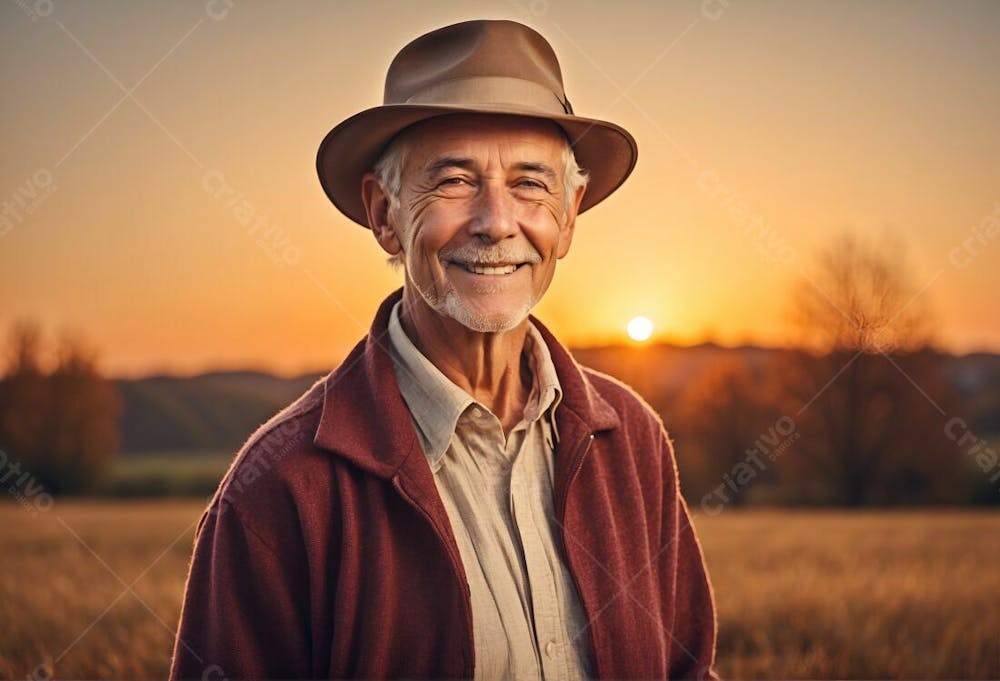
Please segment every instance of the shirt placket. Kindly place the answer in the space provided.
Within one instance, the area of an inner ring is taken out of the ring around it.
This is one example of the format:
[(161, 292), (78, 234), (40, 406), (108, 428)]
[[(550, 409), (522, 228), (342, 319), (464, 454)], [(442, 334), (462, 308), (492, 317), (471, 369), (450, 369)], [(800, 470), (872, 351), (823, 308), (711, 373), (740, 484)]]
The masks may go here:
[[(561, 632), (559, 607), (556, 601), (556, 584), (545, 549), (546, 540), (544, 529), (539, 523), (544, 521), (544, 514), (539, 506), (542, 492), (537, 479), (537, 462), (524, 455), (540, 451), (536, 443), (527, 443), (533, 446), (522, 446), (522, 455), (516, 458), (511, 470), (511, 508), (523, 550), (530, 588), (536, 646), (544, 679), (566, 679), (569, 675)], [(536, 430), (532, 435), (539, 436)]]
[[(483, 469), (486, 475), (493, 478), (507, 491), (506, 500), (496, 499), (508, 509), (496, 508), (497, 513), (509, 515), (511, 527), (510, 541), (519, 548), (518, 562), (523, 566), (524, 604), (528, 609), (533, 608), (531, 595), (532, 583), (522, 539), (510, 502), (511, 496), (510, 487), (517, 454), (520, 448), (517, 443), (523, 440), (523, 424), (521, 424), (505, 438), (500, 422), (484, 407), (477, 405), (471, 409), (477, 425), (473, 430), (479, 439), (478, 453), (485, 458)], [(507, 609), (500, 616), (506, 621), (511, 667), (511, 678), (527, 681), (544, 678), (544, 672), (537, 647), (533, 613), (519, 609)]]

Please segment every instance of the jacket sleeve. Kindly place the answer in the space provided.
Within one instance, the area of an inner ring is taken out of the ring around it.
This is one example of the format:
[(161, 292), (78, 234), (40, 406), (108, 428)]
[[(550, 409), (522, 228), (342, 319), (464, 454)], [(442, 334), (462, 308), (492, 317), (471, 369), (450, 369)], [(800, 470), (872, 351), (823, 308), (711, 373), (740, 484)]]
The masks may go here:
[(303, 564), (294, 553), (295, 546), (276, 546), (273, 540), (267, 541), (251, 527), (243, 523), (235, 507), (218, 497), (201, 519), (195, 541), (195, 548), (186, 586), (170, 674), (170, 680), (189, 679), (220, 681), (224, 679), (312, 677), (310, 664), (308, 583)]
[(680, 491), (673, 448), (665, 432), (663, 432), (665, 484), (663, 513), (664, 541), (676, 543), (676, 569), (672, 571), (674, 599), (669, 679), (719, 679), (714, 669), (717, 629), (714, 599), (701, 548), (686, 504)]

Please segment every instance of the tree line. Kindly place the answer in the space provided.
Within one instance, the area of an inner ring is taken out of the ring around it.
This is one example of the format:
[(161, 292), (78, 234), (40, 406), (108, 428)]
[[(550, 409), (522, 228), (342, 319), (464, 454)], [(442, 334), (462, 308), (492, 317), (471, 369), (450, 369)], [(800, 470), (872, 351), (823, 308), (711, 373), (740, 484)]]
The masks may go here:
[(114, 385), (100, 374), (94, 353), (80, 339), (70, 335), (63, 335), (52, 352), (44, 345), (40, 327), (34, 322), (20, 321), (11, 330), (7, 365), (0, 380), (0, 446), (8, 478), (4, 483), (17, 485), (17, 478), (28, 478), (50, 495), (91, 492), (97, 489), (118, 449), (117, 417), (120, 409), (120, 400)]

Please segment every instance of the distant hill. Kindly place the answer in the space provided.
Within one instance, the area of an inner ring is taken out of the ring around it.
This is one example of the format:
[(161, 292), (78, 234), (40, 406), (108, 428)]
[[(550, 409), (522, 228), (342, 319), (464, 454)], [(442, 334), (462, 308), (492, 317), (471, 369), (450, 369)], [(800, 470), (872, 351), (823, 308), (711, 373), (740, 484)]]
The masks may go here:
[[(116, 380), (125, 404), (120, 422), (123, 452), (126, 456), (177, 451), (216, 451), (233, 454), (256, 427), (304, 392), (323, 374), (317, 373), (288, 378), (252, 371), (210, 372), (192, 377), (155, 376)], [(792, 351), (748, 346), (730, 348), (709, 344), (688, 347), (655, 344), (647, 346), (614, 346), (574, 349), (574, 354), (581, 363), (613, 375), (633, 385), (646, 395), (677, 395), (717, 362), (734, 359), (765, 365), (779, 355)], [(970, 426), (983, 433), (1000, 433), (1000, 354), (977, 353), (963, 356), (941, 355), (942, 369), (970, 408)]]
[(612, 375), (628, 383), (645, 395), (676, 394), (716, 363), (738, 357), (741, 362), (767, 364), (776, 356), (791, 352), (787, 350), (749, 346), (727, 347), (711, 343), (707, 343), (691, 346), (680, 346), (662, 343), (657, 344), (629, 346), (613, 345), (572, 349), (573, 354), (581, 364)]
[(154, 376), (137, 379), (121, 379), (116, 381), (123, 400), (123, 410), (120, 420), (121, 447), (124, 454), (188, 450), (213, 450), (230, 453), (235, 452), (256, 427), (304, 392), (322, 374), (308, 374), (288, 379), (250, 370), (208, 373), (190, 377)]

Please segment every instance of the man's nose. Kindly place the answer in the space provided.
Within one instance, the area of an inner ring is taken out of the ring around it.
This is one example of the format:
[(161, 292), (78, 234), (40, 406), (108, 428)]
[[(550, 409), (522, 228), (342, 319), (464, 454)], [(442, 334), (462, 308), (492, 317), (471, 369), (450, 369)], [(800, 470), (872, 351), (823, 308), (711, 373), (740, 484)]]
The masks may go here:
[(483, 183), (475, 204), (475, 214), (471, 222), (470, 230), (473, 234), (487, 237), (494, 242), (509, 237), (516, 233), (519, 228), (516, 216), (516, 202), (503, 182), (488, 181)]

